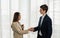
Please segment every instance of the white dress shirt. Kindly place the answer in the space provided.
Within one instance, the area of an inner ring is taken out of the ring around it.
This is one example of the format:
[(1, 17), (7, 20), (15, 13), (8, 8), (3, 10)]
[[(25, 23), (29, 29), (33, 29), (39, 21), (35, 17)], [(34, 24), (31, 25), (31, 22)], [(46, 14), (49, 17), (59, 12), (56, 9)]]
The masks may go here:
[[(43, 20), (46, 15), (47, 14), (44, 14), (41, 19), (40, 25), (42, 25)], [(41, 36), (42, 36), (41, 29), (39, 33), (40, 35)]]

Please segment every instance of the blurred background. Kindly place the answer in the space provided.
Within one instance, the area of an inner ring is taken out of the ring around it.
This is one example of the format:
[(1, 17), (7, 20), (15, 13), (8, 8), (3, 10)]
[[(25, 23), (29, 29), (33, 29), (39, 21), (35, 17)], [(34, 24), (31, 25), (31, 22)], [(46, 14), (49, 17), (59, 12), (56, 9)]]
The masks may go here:
[[(51, 18), (53, 22), (52, 28), (53, 26), (53, 31), (52, 38), (60, 38), (60, 0), (0, 0), (0, 38), (13, 38), (13, 32), (11, 28), (11, 24), (13, 19), (13, 16), (14, 12), (20, 12), (21, 13), (21, 17), (22, 17), (20, 22), (22, 22), (20, 23), (25, 25), (25, 29), (27, 29), (31, 27), (35, 27), (38, 26), (39, 17), (42, 15), (39, 13), (40, 6), (43, 4), (47, 4), (49, 8), (48, 13), (47, 13)], [(25, 38), (37, 38), (37, 32), (32, 33), (34, 32), (30, 32), (29, 34), (25, 34), (24, 37)]]

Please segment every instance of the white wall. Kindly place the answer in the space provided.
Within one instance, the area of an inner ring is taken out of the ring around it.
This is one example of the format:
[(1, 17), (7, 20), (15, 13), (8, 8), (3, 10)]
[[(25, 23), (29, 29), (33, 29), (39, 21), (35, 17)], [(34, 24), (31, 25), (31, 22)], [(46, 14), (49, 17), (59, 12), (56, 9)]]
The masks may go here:
[(54, 26), (54, 34), (55, 32), (54, 36), (56, 37), (53, 38), (59, 38), (60, 36), (59, 32), (60, 34), (60, 0), (55, 0), (54, 3), (54, 24), (55, 28)]
[[(1, 38), (1, 34), (2, 36), (1, 32), (2, 28), (1, 30), (1, 13), (0, 16), (0, 38)], [(1, 12), (1, 3), (0, 4), (0, 14)], [(1, 2), (1, 0), (0, 1)]]
[(2, 32), (1, 30), (2, 34), (2, 38), (11, 38), (10, 33), (11, 35), (10, 30), (11, 29), (10, 26), (11, 26), (10, 23), (11, 19), (10, 21), (10, 11), (9, 7), (10, 9), (9, 2), (10, 4), (9, 0), (1, 0), (1, 26)]

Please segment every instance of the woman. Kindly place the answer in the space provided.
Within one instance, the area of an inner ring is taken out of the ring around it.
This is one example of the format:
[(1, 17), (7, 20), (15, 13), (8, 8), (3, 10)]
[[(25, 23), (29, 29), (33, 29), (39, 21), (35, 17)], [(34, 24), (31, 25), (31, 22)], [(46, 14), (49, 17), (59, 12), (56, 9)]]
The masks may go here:
[(30, 29), (26, 30), (23, 30), (23, 25), (22, 27), (20, 23), (19, 22), (19, 21), (21, 18), (21, 17), (19, 12), (15, 12), (12, 25), (11, 25), (13, 32), (14, 38), (23, 38), (23, 34), (27, 34), (29, 30)]

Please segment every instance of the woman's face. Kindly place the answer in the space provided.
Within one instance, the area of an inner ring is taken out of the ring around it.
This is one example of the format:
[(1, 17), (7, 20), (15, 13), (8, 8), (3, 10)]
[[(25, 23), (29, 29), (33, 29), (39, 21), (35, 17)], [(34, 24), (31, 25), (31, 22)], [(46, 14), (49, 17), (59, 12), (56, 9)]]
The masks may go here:
[(19, 21), (21, 19), (21, 15), (19, 15), (18, 18)]

